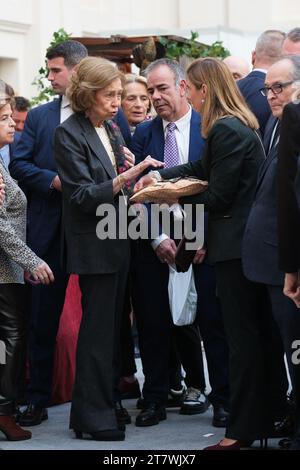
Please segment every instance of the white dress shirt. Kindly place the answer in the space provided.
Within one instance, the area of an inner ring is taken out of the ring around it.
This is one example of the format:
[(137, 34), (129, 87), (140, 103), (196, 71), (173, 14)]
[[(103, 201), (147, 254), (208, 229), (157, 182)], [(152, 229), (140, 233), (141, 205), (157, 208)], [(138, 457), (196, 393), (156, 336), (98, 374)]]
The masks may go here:
[[(175, 134), (178, 150), (179, 154), (180, 164), (188, 163), (189, 150), (190, 138), (190, 126), (192, 113), (192, 109), (193, 108), (189, 107), (189, 111), (181, 118), (177, 121), (173, 121), (176, 125)], [(165, 240), (170, 238), (164, 233), (152, 241), (151, 245), (154, 250)], [(182, 218), (182, 213), (180, 208), (178, 204), (175, 204), (169, 208), (174, 211), (174, 216), (178, 218)], [(168, 121), (164, 120), (163, 119), (164, 136), (166, 139)]]

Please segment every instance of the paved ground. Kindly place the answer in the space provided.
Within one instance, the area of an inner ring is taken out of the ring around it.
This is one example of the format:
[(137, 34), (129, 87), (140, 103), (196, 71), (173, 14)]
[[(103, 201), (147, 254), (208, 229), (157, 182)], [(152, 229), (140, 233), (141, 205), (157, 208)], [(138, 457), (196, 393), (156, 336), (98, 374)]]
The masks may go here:
[[(130, 450), (199, 450), (206, 446), (216, 443), (224, 436), (224, 429), (212, 428), (212, 406), (204, 414), (191, 416), (180, 415), (178, 409), (168, 410), (167, 419), (156, 426), (142, 428), (134, 426), (134, 421), (138, 411), (135, 406), (137, 400), (129, 400), (122, 402), (132, 416), (132, 424), (127, 425), (126, 438), (124, 442), (108, 443), (98, 442), (86, 439), (82, 440), (76, 439), (73, 432), (68, 429), (70, 403), (49, 408), (49, 419), (38, 426), (30, 428), (33, 435), (32, 439), (26, 441), (12, 442), (6, 441), (4, 435), (0, 434), (0, 449), (5, 450), (113, 450), (117, 451)], [(143, 379), (139, 361), (137, 361), (138, 369), (138, 377), (141, 383)], [(277, 448), (277, 441), (271, 440), (272, 448)], [(257, 441), (252, 448), (257, 448), (259, 443)]]

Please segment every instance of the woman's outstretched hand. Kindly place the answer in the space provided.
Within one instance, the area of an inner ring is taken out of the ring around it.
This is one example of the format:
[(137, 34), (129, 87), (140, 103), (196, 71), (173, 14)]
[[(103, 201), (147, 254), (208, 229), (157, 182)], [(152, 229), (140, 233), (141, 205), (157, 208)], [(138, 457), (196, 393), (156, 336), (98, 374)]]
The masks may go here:
[(156, 183), (157, 181), (157, 179), (149, 174), (144, 176), (135, 184), (134, 189), (134, 193), (148, 186)]

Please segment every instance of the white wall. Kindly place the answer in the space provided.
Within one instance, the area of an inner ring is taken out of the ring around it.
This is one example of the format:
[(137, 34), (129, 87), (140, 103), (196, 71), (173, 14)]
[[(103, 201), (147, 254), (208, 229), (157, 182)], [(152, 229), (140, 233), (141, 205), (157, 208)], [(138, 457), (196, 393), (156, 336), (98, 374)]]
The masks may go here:
[(250, 61), (250, 53), (254, 46), (257, 37), (264, 29), (279, 28), (287, 31), (293, 27), (300, 26), (300, 0), (148, 0), (10, 0), (5, 2), (1, 0), (0, 19), (0, 76), (13, 85), (18, 92), (28, 97), (33, 96), (36, 92), (30, 84), (44, 62), (44, 55), (54, 31), (61, 27), (75, 36), (109, 36), (113, 34), (142, 35), (153, 34), (175, 34), (190, 37), (190, 30), (198, 31), (202, 42), (210, 43), (218, 39), (223, 41), (233, 54), (241, 55)]

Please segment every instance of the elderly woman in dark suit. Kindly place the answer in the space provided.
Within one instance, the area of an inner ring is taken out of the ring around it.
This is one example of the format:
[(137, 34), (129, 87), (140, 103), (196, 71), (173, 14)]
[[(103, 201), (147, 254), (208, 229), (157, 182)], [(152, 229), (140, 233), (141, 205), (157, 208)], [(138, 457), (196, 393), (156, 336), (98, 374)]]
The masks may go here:
[[(117, 112), (121, 102), (123, 76), (113, 64), (103, 59), (89, 57), (82, 61), (72, 79), (68, 94), (74, 114), (57, 129), (55, 139), (55, 154), (62, 183), (63, 205), (63, 224), (64, 258), (68, 272), (78, 274), (82, 297), (83, 316), (78, 339), (75, 382), (71, 409), (70, 426), (79, 438), (86, 432), (95, 440), (124, 440), (125, 423), (130, 422), (130, 417), (120, 403), (117, 388), (119, 376), (118, 366), (119, 328), (129, 264), (129, 240), (118, 235), (119, 226), (118, 217), (121, 209), (125, 207), (124, 198), (129, 193), (135, 178), (148, 166), (162, 166), (151, 158), (139, 165), (133, 166), (134, 156), (123, 147), (124, 143), (117, 127), (111, 120)], [(116, 233), (100, 233), (104, 211), (112, 209)], [(96, 215), (102, 213), (102, 219)]]
[[(0, 347), (6, 362), (0, 366), (0, 429), (5, 435), (8, 440), (17, 441), (31, 438), (31, 432), (23, 429), (17, 425), (14, 419), (14, 403), (18, 398), (20, 383), (25, 367), (26, 343), (26, 317), (24, 309), (25, 301), (24, 278), (24, 270), (31, 274), (33, 280), (46, 284), (54, 280), (52, 272), (48, 265), (33, 253), (25, 243), (26, 225), (26, 198), (22, 191), (8, 173), (0, 156), (0, 292)], [(12, 119), (12, 111), (11, 104), (13, 100), (7, 91), (4, 83), (0, 91), (0, 148), (13, 142), (15, 125)]]
[(201, 194), (184, 198), (181, 202), (185, 204), (203, 204), (209, 214), (208, 253), (210, 261), (215, 264), (217, 283), (217, 291), (220, 298), (230, 354), (230, 416), (225, 438), (216, 445), (208, 447), (209, 450), (238, 450), (249, 442), (269, 436), (272, 429), (272, 414), (269, 408), (268, 365), (268, 319), (263, 316), (255, 286), (244, 277), (241, 260), (241, 245), (248, 215), (253, 201), (259, 167), (264, 159), (263, 146), (257, 133), (258, 125), (257, 120), (247, 107), (227, 67), (218, 59), (206, 58), (197, 60), (190, 65), (187, 71), (187, 85), (189, 98), (196, 110), (202, 114), (202, 134), (207, 140), (204, 158), (200, 161), (153, 173), (142, 178), (136, 186), (137, 190), (159, 178), (168, 179), (181, 176), (192, 176), (209, 181), (208, 189)]

